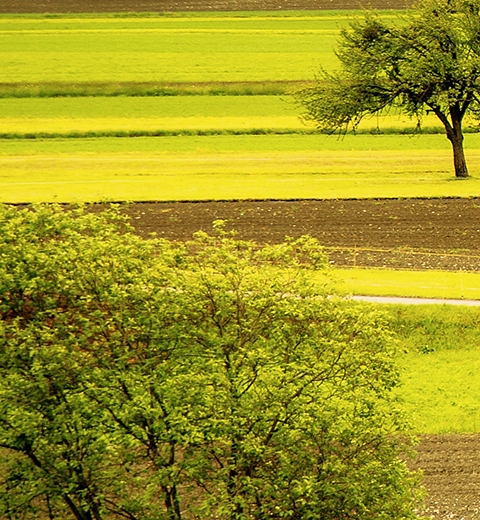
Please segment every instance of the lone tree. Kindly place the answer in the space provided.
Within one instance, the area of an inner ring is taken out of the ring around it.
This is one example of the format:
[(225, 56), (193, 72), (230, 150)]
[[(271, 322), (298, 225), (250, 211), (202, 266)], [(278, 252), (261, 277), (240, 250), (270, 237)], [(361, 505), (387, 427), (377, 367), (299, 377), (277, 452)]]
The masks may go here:
[(367, 12), (363, 19), (353, 22), (347, 30), (342, 31), (337, 55), (341, 63), (339, 72), (331, 73), (322, 70), (314, 86), (303, 89), (299, 94), (300, 103), (306, 108), (306, 119), (313, 120), (320, 129), (329, 131), (354, 129), (364, 116), (384, 113), (393, 107), (420, 121), (426, 113), (434, 113), (444, 126), (447, 138), (452, 144), (456, 178), (468, 178), (468, 171), (464, 152), (462, 124), (466, 115), (478, 117), (480, 113), (480, 0), (422, 0), (397, 25), (389, 26), (376, 14)]

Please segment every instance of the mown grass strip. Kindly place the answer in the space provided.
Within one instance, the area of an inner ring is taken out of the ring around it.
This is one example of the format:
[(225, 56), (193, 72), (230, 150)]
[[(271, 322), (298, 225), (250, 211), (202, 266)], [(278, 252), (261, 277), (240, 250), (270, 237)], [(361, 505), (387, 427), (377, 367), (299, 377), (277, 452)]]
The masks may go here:
[(472, 178), (460, 181), (454, 179), (451, 167), (452, 158), (446, 138), (440, 135), (425, 135), (418, 138), (403, 136), (354, 136), (342, 140), (331, 136), (290, 134), (286, 135), (238, 135), (141, 137), (134, 139), (103, 138), (79, 139), (13, 139), (0, 141), (0, 200), (4, 202), (131, 200), (177, 200), (300, 199), (412, 197), (475, 197), (480, 193), (480, 134), (467, 135), (467, 151)]
[[(38, 133), (40, 137), (71, 137), (70, 133), (75, 132), (74, 136), (111, 136), (166, 135), (177, 134), (179, 130), (188, 130), (191, 135), (196, 129), (200, 135), (205, 135), (204, 130), (212, 130), (214, 135), (224, 130), (228, 133), (232, 130), (244, 129), (248, 135), (251, 129), (265, 129), (265, 133), (270, 134), (277, 128), (282, 135), (285, 129), (296, 129), (301, 134), (315, 132), (315, 125), (301, 120), (301, 110), (292, 96), (265, 95), (246, 95), (226, 96), (191, 95), (187, 96), (130, 97), (73, 97), (17, 98), (0, 99), (0, 132), (4, 138), (22, 138), (26, 133), (30, 137)], [(415, 121), (404, 115), (390, 113), (382, 117), (365, 120), (358, 128), (357, 134), (420, 134)], [(430, 114), (425, 118), (421, 134), (445, 133), (434, 116)], [(466, 131), (477, 132), (478, 126), (467, 126)]]
[(121, 96), (140, 97), (199, 96), (278, 96), (284, 95), (306, 84), (304, 81), (259, 81), (225, 82), (217, 81), (201, 82), (194, 83), (182, 82), (110, 82), (70, 83), (54, 82), (32, 83), (19, 82), (15, 83), (0, 83), (0, 99), (9, 98), (38, 98), (75, 97), (117, 97)]

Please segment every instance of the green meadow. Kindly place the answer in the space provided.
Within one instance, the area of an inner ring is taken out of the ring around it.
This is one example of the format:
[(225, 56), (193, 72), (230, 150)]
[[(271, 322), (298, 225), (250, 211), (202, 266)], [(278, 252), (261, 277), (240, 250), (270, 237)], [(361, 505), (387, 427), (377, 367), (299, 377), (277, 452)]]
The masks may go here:
[[(74, 132), (102, 132), (106, 134), (131, 130), (139, 132), (196, 130), (201, 131), (207, 129), (223, 132), (242, 130), (262, 129), (274, 133), (283, 129), (298, 133), (316, 130), (312, 123), (301, 120), (301, 110), (290, 95), (235, 95), (231, 96), (189, 95), (187, 96), (136, 97), (116, 96), (65, 97), (0, 99), (0, 136), (47, 133), (52, 136), (64, 136)], [(395, 128), (399, 133), (413, 133), (416, 123), (402, 114), (392, 114), (382, 118), (381, 122), (374, 118), (365, 121), (359, 128), (359, 133), (384, 129), (392, 134)], [(423, 129), (425, 133), (439, 133), (438, 124), (434, 116), (430, 115), (424, 121)]]
[(87, 17), (0, 17), (0, 68), (3, 82), (61, 82), (116, 81), (129, 82), (156, 81), (191, 82), (199, 81), (310, 80), (320, 63), (332, 63), (333, 51), (339, 29), (348, 22), (349, 15), (298, 13), (264, 17), (261, 13), (249, 13), (243, 16), (224, 15), (147, 17), (125, 17), (117, 18), (109, 16)]
[(400, 369), (403, 383), (397, 392), (399, 403), (407, 409), (412, 418), (412, 425), (417, 432), (425, 433), (480, 432), (480, 394), (478, 390), (478, 375), (480, 368), (480, 308), (469, 308), (444, 305), (385, 305), (393, 329), (397, 332), (400, 347), (405, 349), (405, 354), (399, 358)]
[(7, 139), (0, 141), (0, 201), (5, 202), (56, 201), (61, 202), (118, 200), (171, 200), (332, 198), (477, 196), (480, 191), (480, 135), (472, 134), (467, 136), (472, 177), (465, 181), (454, 180), (450, 169), (451, 157), (442, 135), (405, 136), (393, 135), (359, 135), (340, 138), (333, 136), (288, 134), (284, 135), (186, 135), (128, 138)]
[[(455, 433), (480, 432), (480, 393), (478, 389), (478, 376), (480, 368), (480, 307), (472, 307), (442, 304), (426, 304), (420, 305), (363, 303), (367, 308), (372, 306), (383, 311), (398, 341), (399, 351), (398, 361), (402, 384), (396, 391), (398, 403), (408, 411), (414, 431), (421, 433)], [(334, 276), (342, 292), (347, 294), (411, 296), (434, 298), (480, 299), (480, 273), (429, 271), (422, 272), (356, 269), (334, 269)]]
[[(313, 126), (299, 119), (300, 111), (290, 94), (300, 83), (311, 81), (319, 67), (335, 67), (334, 47), (340, 30), (354, 17), (351, 12), (310, 12), (119, 16), (112, 15), (54, 16), (0, 16), (0, 202), (132, 200), (201, 200), (205, 199), (475, 196), (479, 193), (478, 179), (480, 142), (476, 133), (467, 135), (467, 149), (472, 178), (466, 182), (453, 182), (451, 152), (447, 141), (431, 118), (425, 121), (423, 134), (412, 135), (416, 122), (397, 114), (366, 121), (357, 134), (343, 137), (317, 135)], [(394, 18), (395, 12), (382, 12), (384, 18)]]
[(374, 269), (335, 269), (334, 272), (344, 293), (355, 295), (378, 296), (411, 297), (441, 299), (480, 300), (480, 273), (476, 272), (455, 271), (441, 271), (433, 270), (425, 271)]

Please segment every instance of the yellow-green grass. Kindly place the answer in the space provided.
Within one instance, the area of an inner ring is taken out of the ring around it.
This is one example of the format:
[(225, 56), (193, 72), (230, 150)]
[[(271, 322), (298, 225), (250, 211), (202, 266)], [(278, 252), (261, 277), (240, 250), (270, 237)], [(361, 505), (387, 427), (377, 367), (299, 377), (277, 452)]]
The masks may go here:
[[(378, 305), (387, 315), (399, 342), (399, 355), (398, 360), (402, 384), (396, 392), (399, 403), (410, 415), (414, 431), (418, 433), (464, 433), (480, 431), (480, 393), (478, 379), (480, 368), (480, 308), (445, 305)], [(480, 299), (480, 273), (467, 272), (423, 271), (400, 271), (365, 269), (333, 269), (334, 277), (339, 283), (340, 291), (349, 294), (399, 296), (450, 299)]]
[(59, 201), (260, 199), (413, 197), (476, 196), (480, 195), (480, 134), (469, 134), (467, 138), (467, 152), (472, 178), (462, 181), (454, 180), (449, 143), (443, 135), (425, 135), (418, 137), (391, 135), (376, 136), (366, 135), (348, 136), (344, 139), (319, 135), (176, 137), (122, 139), (0, 140), (0, 202)]
[(43, 17), (0, 17), (0, 59), (1, 81), (5, 83), (25, 82), (30, 83), (55, 82), (72, 83), (97, 81), (104, 82), (139, 82), (160, 81), (165, 82), (299, 80), (311, 79), (320, 65), (330, 69), (336, 62), (334, 50), (340, 29), (346, 26), (353, 14), (304, 12), (265, 16), (261, 13), (245, 13), (239, 17), (226, 13), (222, 16), (207, 14), (200, 16), (115, 17), (99, 15), (95, 17), (74, 16), (53, 18)]
[(299, 109), (289, 100), (276, 96), (174, 96), (172, 97), (116, 97), (0, 99), (0, 134), (48, 133), (138, 131), (136, 132), (162, 130), (167, 131), (216, 129), (214, 130), (271, 129), (288, 128), (301, 130), (306, 128), (299, 117)]
[(414, 429), (419, 433), (480, 432), (480, 394), (478, 382), (478, 376), (480, 368), (480, 308), (428, 305), (413, 306), (401, 305), (388, 305), (381, 308), (387, 312), (392, 327), (397, 333), (400, 349), (407, 352), (400, 354), (398, 359), (401, 371), (402, 385), (397, 392), (399, 401), (408, 411), (412, 417)]
[(429, 271), (417, 271), (374, 269), (360, 269), (334, 269), (334, 274), (339, 281), (341, 290), (348, 294), (372, 296), (390, 296), (447, 299), (465, 299), (480, 300), (480, 273), (474, 272), (458, 271), (454, 272), (433, 270)]
[(465, 351), (443, 351), (431, 354), (419, 353), (409, 353), (400, 361), (403, 385), (398, 392), (400, 401), (411, 417), (414, 430), (419, 433), (467, 433), (480, 431), (480, 394), (478, 381), (480, 370), (480, 349)]
[[(40, 133), (59, 134), (67, 134), (73, 132), (124, 132), (196, 130), (235, 130), (264, 129), (270, 131), (285, 129), (301, 131), (314, 129), (314, 125), (305, 123), (301, 118), (301, 108), (295, 104), (293, 98), (288, 96), (202, 96), (139, 97), (72, 97), (50, 98), (18, 98), (0, 99), (0, 134), (15, 134), (19, 135)], [(384, 132), (414, 130), (416, 123), (406, 116), (399, 114), (390, 114), (380, 118), (370, 118), (361, 124), (360, 131), (378, 128)], [(434, 115), (428, 115), (423, 124), (425, 131), (440, 124)]]

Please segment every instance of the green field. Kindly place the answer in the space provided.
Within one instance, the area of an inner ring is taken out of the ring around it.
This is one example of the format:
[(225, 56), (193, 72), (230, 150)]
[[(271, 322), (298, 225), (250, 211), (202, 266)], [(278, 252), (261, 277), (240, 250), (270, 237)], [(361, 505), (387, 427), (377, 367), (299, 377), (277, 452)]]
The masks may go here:
[[(402, 136), (416, 124), (399, 114), (367, 121), (358, 135), (343, 138), (310, 134), (315, 129), (299, 120), (300, 110), (288, 95), (241, 95), (261, 92), (261, 81), (284, 93), (297, 81), (311, 81), (319, 67), (333, 67), (336, 59), (333, 50), (340, 30), (352, 19), (352, 12), (320, 12), (183, 14), (163, 16), (0, 16), (0, 125), (0, 202), (131, 200), (199, 200), (203, 199), (475, 196), (480, 193), (480, 141), (477, 134), (468, 134), (466, 144), (472, 178), (466, 182), (453, 182), (450, 145), (443, 135)], [(196, 95), (154, 96), (158, 85), (179, 93), (233, 93), (237, 95)], [(425, 129), (430, 133), (436, 121), (425, 120)], [(152, 94), (144, 96), (111, 96), (119, 93)], [(379, 127), (384, 135), (367, 135)], [(382, 16), (393, 19), (395, 12), (384, 12)], [(79, 96), (86, 91), (96, 95)]]
[(440, 299), (480, 300), (480, 273), (460, 271), (453, 272), (447, 271), (409, 271), (378, 269), (335, 269), (334, 272), (341, 285), (341, 289), (348, 294), (357, 295), (412, 297)]
[(389, 305), (384, 307), (390, 316), (391, 324), (398, 334), (400, 347), (408, 351), (399, 358), (403, 385), (398, 390), (399, 403), (406, 407), (412, 417), (414, 429), (420, 433), (480, 432), (480, 395), (478, 391), (478, 375), (480, 368), (480, 308), (463, 308), (450, 306), (426, 305), (415, 306), (399, 305)]
[(473, 134), (466, 136), (472, 177), (464, 181), (455, 180), (450, 170), (451, 158), (443, 135), (426, 135), (419, 137), (388, 135), (381, 136), (359, 135), (339, 139), (334, 136), (310, 135), (233, 135), (86, 139), (0, 140), (0, 202), (52, 201), (151, 200), (260, 199), (389, 197), (476, 196), (480, 193), (480, 135)]
[(306, 127), (299, 118), (298, 109), (290, 99), (278, 96), (170, 96), (166, 97), (89, 97), (0, 99), (0, 134), (37, 134), (42, 132), (53, 134), (67, 134), (71, 132), (85, 132), (156, 131), (160, 130), (167, 131), (215, 129), (219, 131), (261, 128), (276, 130), (284, 128), (300, 131)]
[[(478, 375), (480, 368), (480, 307), (468, 307), (448, 305), (433, 305), (363, 304), (380, 308), (386, 313), (399, 342), (399, 362), (402, 384), (397, 391), (399, 404), (406, 408), (412, 419), (412, 428), (419, 433), (480, 432), (480, 395), (478, 391)], [(358, 294), (408, 296), (412, 295), (431, 298), (462, 298), (480, 299), (480, 273), (428, 271), (423, 272), (356, 269), (334, 269), (334, 276), (339, 282), (340, 290), (348, 294)]]
[[(156, 131), (202, 130), (209, 129), (220, 131), (262, 129), (274, 132), (284, 129), (298, 132), (315, 130), (314, 125), (301, 120), (301, 110), (290, 95), (246, 95), (224, 96), (190, 95), (188, 96), (132, 97), (121, 96), (109, 97), (65, 97), (0, 99), (0, 135), (46, 133), (56, 135), (67, 135), (72, 132), (85, 132)], [(415, 131), (415, 122), (401, 114), (366, 120), (359, 128), (359, 132), (380, 128), (392, 134), (395, 127), (399, 131)], [(439, 126), (434, 116), (430, 114), (424, 122), (424, 131), (430, 133)]]
[(0, 68), (3, 82), (51, 82), (120, 81), (124, 82), (161, 81), (234, 81), (310, 79), (321, 63), (325, 66), (334, 62), (333, 50), (339, 29), (347, 23), (349, 15), (336, 15), (328, 13), (297, 13), (266, 17), (260, 13), (249, 13), (245, 16), (220, 15), (153, 17), (61, 17), (57, 18), (27, 17), (0, 17)]

